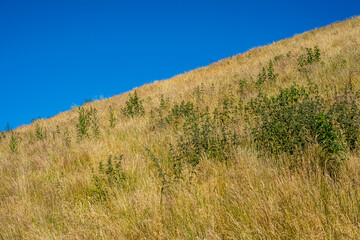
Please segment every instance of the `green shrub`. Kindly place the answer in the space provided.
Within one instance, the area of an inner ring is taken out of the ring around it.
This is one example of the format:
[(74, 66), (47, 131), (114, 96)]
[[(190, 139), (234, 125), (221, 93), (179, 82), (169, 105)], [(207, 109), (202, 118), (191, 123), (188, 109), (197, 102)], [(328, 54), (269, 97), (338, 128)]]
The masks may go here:
[(109, 156), (107, 161), (104, 165), (102, 162), (99, 162), (98, 169), (97, 173), (92, 169), (93, 181), (95, 188), (92, 192), (93, 196), (94, 196), (98, 199), (102, 200), (106, 200), (109, 196), (109, 192), (113, 187), (118, 189), (123, 188), (125, 184), (126, 176), (122, 168), (121, 163), (123, 159), (123, 155), (119, 155), (121, 156), (115, 157)]
[(353, 150), (357, 148), (359, 144), (358, 144), (360, 132), (360, 110), (356, 102), (357, 100), (354, 95), (350, 94), (351, 95), (344, 95), (336, 96), (335, 100), (331, 107), (329, 112), (329, 116), (330, 116), (341, 131), (343, 137), (345, 142), (346, 142), (349, 149)]
[(258, 75), (258, 79), (256, 83), (256, 84), (259, 88), (266, 80), (267, 76), (265, 67), (263, 67), (261, 71), (260, 71)]
[(272, 155), (277, 155), (284, 152), (292, 154), (303, 150), (307, 143), (311, 141), (311, 137), (315, 132), (317, 114), (322, 111), (322, 99), (310, 99), (310, 93), (308, 89), (295, 86), (290, 87), (292, 88), (282, 89), (276, 97), (268, 97), (260, 94), (257, 98), (251, 100), (248, 104), (247, 108), (255, 114), (255, 122), (252, 131), (255, 143), (258, 149)]
[(188, 102), (182, 101), (180, 105), (176, 104), (172, 107), (168, 113), (167, 117), (165, 117), (165, 121), (169, 124), (170, 124), (176, 128), (177, 128), (180, 122), (180, 119), (186, 118), (190, 116), (194, 111), (194, 105), (192, 102)]
[(174, 180), (170, 180), (169, 181), (168, 176), (163, 168), (160, 164), (159, 161), (151, 151), (149, 148), (145, 147), (145, 149), (148, 154), (150, 158), (153, 163), (154, 168), (155, 167), (158, 174), (158, 178), (159, 178), (161, 182), (160, 195), (160, 205), (162, 205), (164, 195), (169, 193), (170, 191), (170, 185), (175, 182)]
[(316, 122), (316, 136), (317, 142), (321, 145), (323, 155), (320, 156), (320, 163), (322, 167), (328, 171), (330, 175), (335, 176), (343, 160), (340, 156), (344, 153), (343, 145), (345, 144), (338, 141), (339, 137), (330, 120), (326, 114), (320, 113)]
[(91, 128), (94, 136), (97, 137), (99, 136), (99, 122), (96, 108), (85, 109), (84, 107), (78, 107), (78, 123), (76, 124), (78, 135), (79, 138), (88, 137), (90, 136), (89, 130), (91, 126)]
[(134, 117), (138, 115), (140, 115), (141, 116), (145, 114), (145, 110), (143, 106), (143, 100), (140, 100), (137, 94), (137, 91), (134, 91), (134, 94), (129, 93), (129, 98), (126, 102), (126, 107), (122, 108), (121, 110), (124, 116), (130, 117)]
[(19, 150), (19, 145), (21, 141), (21, 138), (18, 133), (11, 132), (10, 140), (9, 144), (10, 150), (12, 153), (17, 153)]
[(275, 82), (277, 78), (278, 74), (276, 74), (274, 70), (273, 63), (274, 62), (270, 61), (268, 66), (267, 73), (267, 79), (272, 82)]
[(42, 140), (46, 137), (47, 133), (46, 130), (47, 129), (42, 127), (37, 123), (36, 122), (35, 129), (35, 135), (37, 139)]
[(88, 133), (91, 122), (91, 112), (83, 107), (78, 107), (78, 122), (76, 125), (78, 132), (78, 137), (82, 138), (83, 137), (88, 137), (89, 135), (89, 133)]
[(233, 114), (234, 108), (232, 99), (225, 98), (220, 108), (215, 109), (212, 113), (209, 112), (209, 108), (207, 107), (203, 110), (194, 107), (191, 102), (186, 103), (182, 102), (180, 106), (176, 105), (172, 110), (171, 116), (174, 116), (178, 119), (176, 123), (179, 123), (179, 118), (182, 122), (181, 127), (177, 131), (181, 130), (177, 137), (176, 144), (170, 147), (172, 154), (171, 159), (176, 162), (175, 166), (180, 166), (179, 159), (195, 167), (200, 161), (204, 154), (208, 156), (208, 157), (220, 160), (227, 160), (231, 151), (231, 148), (238, 145), (238, 137), (232, 127), (233, 121)]
[(113, 106), (109, 106), (109, 124), (111, 128), (114, 128), (115, 126), (115, 124), (117, 120), (115, 112), (113, 108), (111, 107)]
[(315, 62), (319, 62), (321, 59), (320, 54), (320, 50), (317, 45), (316, 47), (315, 45), (314, 50), (311, 48), (307, 48), (305, 49), (305, 53), (300, 55), (298, 58), (298, 64), (300, 67), (301, 68), (309, 64), (311, 64)]
[(258, 75), (258, 79), (256, 83), (256, 84), (258, 88), (261, 87), (262, 84), (268, 81), (273, 83), (277, 81), (276, 80), (278, 76), (278, 74), (276, 74), (273, 66), (273, 62), (270, 60), (267, 68), (263, 67), (261, 71), (260, 71)]
[(91, 108), (90, 111), (91, 122), (91, 126), (93, 133), (94, 136), (97, 137), (98, 137), (100, 133), (99, 128), (99, 122), (97, 113), (97, 109), (95, 108)]
[(306, 87), (299, 87), (295, 85), (289, 88), (281, 89), (279, 94), (272, 97), (268, 97), (260, 94), (249, 102), (246, 109), (255, 117), (251, 122), (252, 128), (252, 133), (256, 147), (258, 151), (275, 157), (284, 153), (291, 155), (300, 156), (306, 148), (313, 144), (319, 144), (322, 150), (319, 158), (321, 166), (325, 169), (332, 175), (336, 173), (343, 160), (340, 155), (344, 152), (344, 148), (343, 137), (350, 146), (350, 149), (355, 149), (360, 128), (358, 119), (359, 111), (355, 102), (351, 104), (347, 104), (347, 102), (330, 100), (326, 101), (319, 96), (316, 86), (310, 84)]

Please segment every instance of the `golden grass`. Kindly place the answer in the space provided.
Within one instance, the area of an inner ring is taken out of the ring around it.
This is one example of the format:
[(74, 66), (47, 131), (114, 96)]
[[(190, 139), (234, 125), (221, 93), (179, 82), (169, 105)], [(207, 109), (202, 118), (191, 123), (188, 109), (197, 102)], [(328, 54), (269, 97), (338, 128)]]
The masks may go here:
[[(138, 94), (143, 100), (147, 113), (144, 117), (126, 118), (119, 114), (129, 95), (125, 94), (87, 104), (99, 110), (100, 137), (78, 140), (76, 131), (77, 113), (75, 109), (50, 118), (36, 121), (41, 127), (46, 128), (48, 136), (44, 140), (30, 139), (29, 135), (35, 133), (35, 123), (15, 130), (22, 138), (18, 153), (12, 153), (9, 148), (10, 132), (0, 142), (0, 239), (360, 239), (360, 165), (358, 153), (346, 154), (349, 160), (341, 170), (340, 178), (336, 183), (329, 176), (318, 174), (309, 174), (306, 166), (291, 172), (285, 165), (278, 166), (264, 158), (260, 158), (252, 147), (246, 144), (235, 150), (235, 157), (227, 164), (204, 157), (196, 169), (197, 173), (191, 182), (183, 181), (169, 187), (167, 194), (160, 195), (161, 181), (144, 147), (150, 147), (160, 155), (166, 155), (165, 144), (176, 137), (176, 132), (165, 129), (150, 130), (154, 122), (149, 112), (160, 104), (160, 95), (170, 99), (171, 104), (192, 100), (214, 109), (222, 98), (230, 93), (239, 79), (256, 79), (260, 69), (277, 55), (291, 53), (291, 57), (275, 63), (275, 70), (279, 75), (277, 83), (280, 87), (290, 86), (294, 82), (300, 85), (306, 84), (307, 78), (297, 70), (297, 57), (304, 48), (318, 45), (321, 50), (323, 64), (314, 65), (308, 77), (318, 84), (322, 94), (328, 94), (327, 89), (342, 88), (348, 80), (349, 72), (360, 68), (360, 16), (298, 35), (218, 62), (175, 77), (138, 88)], [(109, 155), (125, 155), (122, 165), (127, 177), (124, 189), (111, 189), (110, 197), (106, 201), (94, 200), (90, 193), (94, 190), (92, 167), (96, 170), (99, 162), (105, 162)], [(114, 129), (108, 126), (108, 109), (111, 104), (120, 118)], [(250, 86), (238, 98), (248, 101), (256, 92)], [(264, 86), (264, 91), (270, 94), (278, 93), (278, 88), (269, 84)], [(352, 77), (354, 88), (360, 89), (360, 73)], [(204, 91), (200, 102), (194, 93), (203, 84)], [(305, 158), (309, 159), (313, 157), (310, 152)], [(55, 129), (59, 125), (60, 133)], [(238, 131), (244, 131), (241, 125)]]

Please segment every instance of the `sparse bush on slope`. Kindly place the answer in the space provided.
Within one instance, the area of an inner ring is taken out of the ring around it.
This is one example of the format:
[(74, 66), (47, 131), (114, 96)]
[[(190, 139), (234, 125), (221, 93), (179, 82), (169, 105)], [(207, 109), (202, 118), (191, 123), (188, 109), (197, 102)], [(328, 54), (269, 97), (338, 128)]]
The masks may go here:
[(141, 99), (138, 97), (137, 91), (134, 91), (134, 94), (129, 93), (129, 98), (126, 102), (126, 107), (122, 108), (121, 110), (124, 116), (133, 117), (139, 115), (141, 116), (145, 114), (145, 110), (143, 106), (143, 100), (139, 100)]

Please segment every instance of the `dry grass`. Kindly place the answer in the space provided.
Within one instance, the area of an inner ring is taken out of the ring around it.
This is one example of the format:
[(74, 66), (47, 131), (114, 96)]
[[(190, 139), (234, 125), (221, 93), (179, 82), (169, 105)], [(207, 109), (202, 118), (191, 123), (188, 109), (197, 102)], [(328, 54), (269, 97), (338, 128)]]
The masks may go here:
[[(58, 115), (53, 118), (35, 121), (48, 132), (44, 140), (29, 137), (35, 134), (35, 123), (14, 130), (22, 139), (17, 153), (10, 152), (9, 144), (11, 136), (9, 132), (0, 141), (0, 239), (360, 239), (360, 165), (358, 153), (347, 153), (348, 160), (341, 170), (340, 178), (336, 181), (324, 174), (309, 174), (307, 165), (295, 170), (289, 170), (286, 164), (276, 165), (268, 159), (259, 157), (251, 145), (243, 144), (234, 150), (234, 157), (225, 163), (204, 156), (195, 170), (195, 175), (185, 171), (184, 180), (170, 186), (161, 195), (161, 180), (144, 147), (149, 147), (159, 156), (167, 156), (167, 142), (172, 142), (178, 133), (168, 128), (153, 128), (154, 121), (149, 112), (160, 104), (160, 95), (170, 99), (169, 104), (179, 103), (183, 100), (196, 102), (200, 106), (216, 107), (221, 99), (233, 93), (239, 79), (256, 79), (260, 69), (276, 56), (291, 51), (291, 57), (275, 62), (275, 70), (279, 74), (276, 87), (272, 84), (264, 85), (263, 91), (275, 95), (278, 91), (277, 86), (286, 87), (295, 82), (300, 85), (306, 85), (307, 77), (318, 83), (322, 95), (333, 94), (326, 89), (343, 88), (348, 80), (349, 72), (360, 68), (360, 16), (337, 23), (277, 42), (181, 75), (138, 88), (138, 95), (144, 100), (145, 116), (132, 118), (121, 117), (120, 111), (129, 95), (124, 94), (85, 105), (97, 108), (99, 116), (100, 136), (78, 140), (76, 131), (77, 113), (75, 109)], [(92, 170), (96, 171), (99, 162), (105, 162), (110, 155), (114, 156), (123, 154), (122, 168), (127, 177), (121, 188), (111, 188), (107, 200), (96, 199), (92, 194), (95, 189)], [(297, 58), (304, 48), (316, 45), (321, 49), (323, 64), (314, 65), (307, 76), (297, 71)], [(241, 95), (236, 96), (246, 102), (257, 93), (250, 83)], [(114, 129), (109, 127), (108, 117), (110, 104), (116, 112), (119, 119)], [(354, 88), (360, 89), (360, 73), (352, 76)], [(202, 83), (204, 88), (201, 101), (197, 97), (196, 90)], [(315, 157), (311, 151), (304, 158), (310, 159)], [(237, 126), (239, 132), (245, 131), (242, 126)]]

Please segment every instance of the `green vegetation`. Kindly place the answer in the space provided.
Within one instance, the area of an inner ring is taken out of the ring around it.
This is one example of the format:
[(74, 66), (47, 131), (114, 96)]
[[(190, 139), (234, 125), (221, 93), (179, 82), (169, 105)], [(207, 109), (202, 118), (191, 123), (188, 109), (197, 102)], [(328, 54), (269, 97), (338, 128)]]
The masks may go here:
[(13, 153), (17, 153), (19, 150), (19, 145), (21, 141), (21, 138), (17, 133), (11, 132), (9, 145), (10, 149), (11, 152)]
[(121, 156), (115, 157), (109, 156), (106, 164), (99, 162), (97, 174), (93, 171), (93, 181), (96, 189), (92, 190), (92, 195), (96, 197), (96, 199), (105, 200), (109, 197), (109, 189), (114, 188), (123, 188), (125, 185), (126, 176), (122, 169), (121, 164), (122, 158), (123, 160), (123, 155), (119, 155)]
[(97, 112), (96, 108), (85, 109), (85, 107), (79, 107), (77, 108), (78, 114), (78, 123), (76, 124), (78, 135), (79, 138), (88, 137), (90, 136), (89, 130), (91, 126), (91, 128), (94, 136), (97, 137), (99, 136), (99, 132), (98, 119)]
[(315, 46), (313, 50), (313, 48), (306, 48), (306, 53), (302, 54), (298, 57), (298, 65), (301, 67), (303, 67), (307, 65), (311, 64), (315, 62), (319, 62), (321, 60), (320, 55), (320, 50), (318, 46)]
[(145, 114), (145, 110), (143, 106), (143, 100), (140, 100), (137, 94), (137, 91), (134, 91), (134, 94), (129, 93), (129, 98), (126, 103), (126, 107), (122, 108), (121, 110), (124, 116), (133, 117), (140, 115), (141, 116)]

